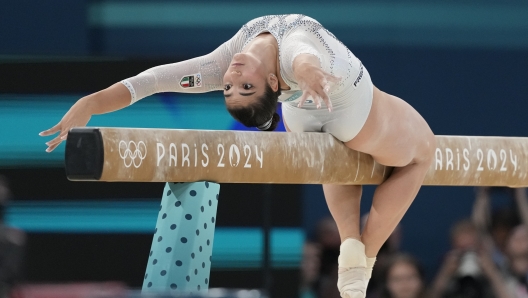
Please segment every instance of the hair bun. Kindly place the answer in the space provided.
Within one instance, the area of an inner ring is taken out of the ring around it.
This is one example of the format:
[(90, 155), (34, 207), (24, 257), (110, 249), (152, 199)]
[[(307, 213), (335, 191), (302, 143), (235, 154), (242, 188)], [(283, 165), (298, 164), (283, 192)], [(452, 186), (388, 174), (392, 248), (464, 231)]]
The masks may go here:
[(281, 119), (279, 115), (275, 112), (272, 117), (272, 122), (270, 126), (266, 131), (273, 131), (277, 128), (278, 124), (279, 123)]

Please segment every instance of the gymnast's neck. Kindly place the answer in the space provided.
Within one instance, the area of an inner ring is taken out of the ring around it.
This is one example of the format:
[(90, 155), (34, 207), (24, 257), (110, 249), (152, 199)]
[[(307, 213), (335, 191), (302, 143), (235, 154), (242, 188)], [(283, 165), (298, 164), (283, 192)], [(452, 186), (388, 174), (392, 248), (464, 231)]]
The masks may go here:
[(289, 90), (288, 86), (281, 76), (280, 73), (280, 66), (278, 44), (274, 36), (268, 32), (263, 32), (253, 39), (241, 52), (252, 56), (262, 62), (262, 66), (266, 68), (266, 72), (275, 74), (278, 79), (280, 83), (281, 89), (285, 90)]

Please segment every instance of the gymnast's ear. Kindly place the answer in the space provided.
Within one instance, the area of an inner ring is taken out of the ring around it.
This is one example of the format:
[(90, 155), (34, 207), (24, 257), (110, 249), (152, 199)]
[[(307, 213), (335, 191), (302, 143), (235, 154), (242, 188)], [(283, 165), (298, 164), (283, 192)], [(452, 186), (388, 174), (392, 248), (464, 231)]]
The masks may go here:
[(278, 91), (279, 87), (279, 83), (278, 79), (276, 75), (272, 73), (271, 72), (268, 76), (268, 83), (273, 91), (276, 92)]

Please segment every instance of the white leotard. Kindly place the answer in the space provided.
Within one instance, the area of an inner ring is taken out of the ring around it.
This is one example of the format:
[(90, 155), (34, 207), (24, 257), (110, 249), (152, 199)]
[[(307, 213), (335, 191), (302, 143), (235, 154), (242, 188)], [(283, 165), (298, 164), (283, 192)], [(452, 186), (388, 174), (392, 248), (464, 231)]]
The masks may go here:
[[(289, 15), (271, 15), (254, 19), (246, 24), (229, 40), (207, 55), (176, 63), (158, 66), (147, 70), (135, 76), (121, 81), (131, 92), (131, 104), (143, 98), (158, 92), (173, 92), (200, 93), (223, 89), (223, 77), (229, 66), (234, 54), (239, 53), (258, 35), (265, 31), (271, 33), (277, 41), (279, 48), (280, 74), (291, 90), (283, 91), (278, 101), (283, 102), (283, 115), (287, 124), (292, 131), (328, 131), (342, 141), (349, 141), (359, 132), (369, 114), (372, 98), (372, 84), (365, 68), (346, 46), (314, 19), (303, 15), (293, 14)], [(332, 113), (317, 110), (310, 99), (301, 110), (295, 106), (301, 94), (293, 73), (292, 64), (296, 56), (305, 53), (312, 54), (318, 57), (324, 70), (343, 79), (338, 84), (330, 89), (330, 95), (334, 108)], [(318, 124), (314, 126), (312, 117), (318, 117)], [(336, 119), (339, 114), (349, 119)], [(309, 113), (314, 115), (306, 117)]]

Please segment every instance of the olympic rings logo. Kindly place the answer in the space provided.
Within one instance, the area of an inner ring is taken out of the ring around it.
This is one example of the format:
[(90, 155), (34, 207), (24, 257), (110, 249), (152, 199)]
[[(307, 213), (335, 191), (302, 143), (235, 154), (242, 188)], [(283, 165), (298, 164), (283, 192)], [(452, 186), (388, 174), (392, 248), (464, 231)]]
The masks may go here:
[(140, 167), (142, 162), (145, 158), (147, 153), (147, 148), (143, 140), (137, 143), (133, 141), (126, 142), (122, 140), (119, 144), (119, 153), (124, 162), (124, 166), (128, 168), (133, 165), (136, 169)]

